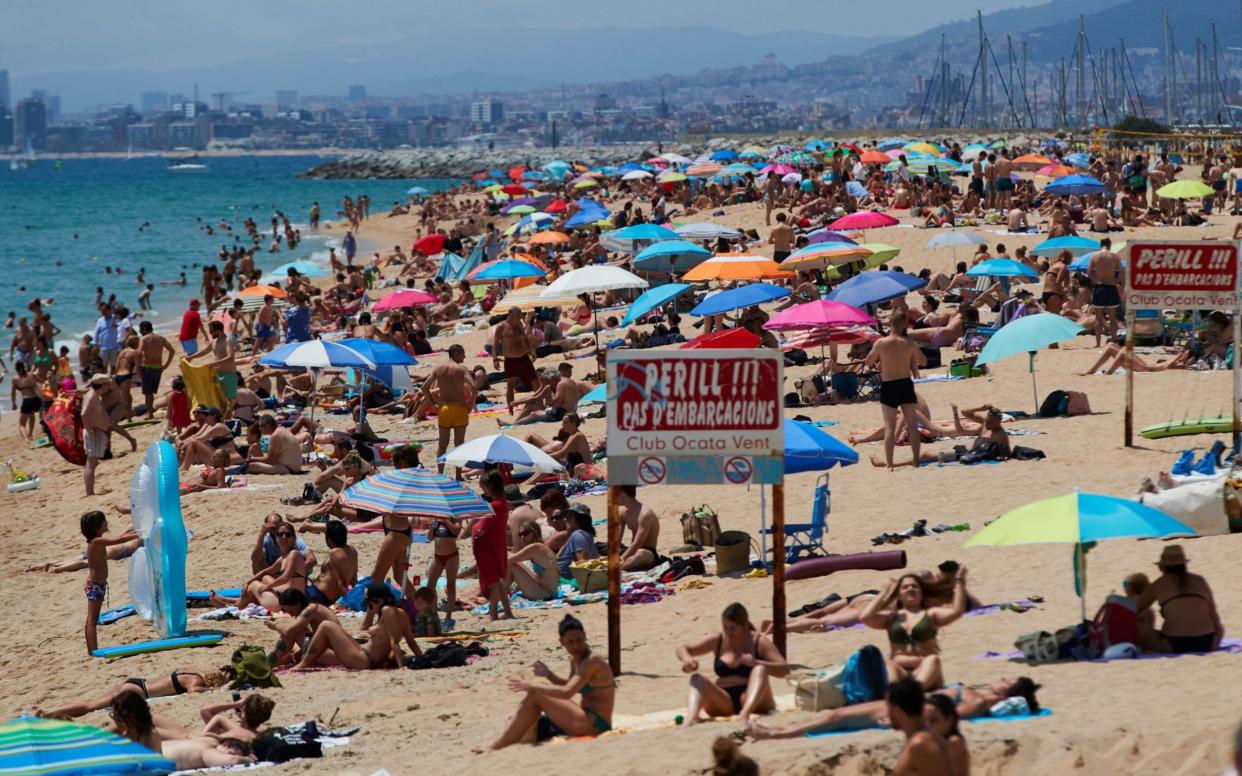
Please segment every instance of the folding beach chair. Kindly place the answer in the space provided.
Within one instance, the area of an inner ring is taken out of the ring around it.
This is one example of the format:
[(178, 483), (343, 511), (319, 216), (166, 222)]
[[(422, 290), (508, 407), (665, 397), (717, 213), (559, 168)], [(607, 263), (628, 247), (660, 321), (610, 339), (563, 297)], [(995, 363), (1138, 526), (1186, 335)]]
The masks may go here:
[[(784, 525), (784, 545), (787, 564), (791, 564), (803, 558), (826, 555), (827, 551), (824, 545), (824, 539), (827, 529), (827, 517), (830, 511), (830, 503), (829, 474), (824, 472), (819, 478), (815, 487), (811, 523), (788, 524)], [(773, 534), (772, 528), (764, 528), (763, 533)], [(774, 544), (773, 552), (777, 551)]]

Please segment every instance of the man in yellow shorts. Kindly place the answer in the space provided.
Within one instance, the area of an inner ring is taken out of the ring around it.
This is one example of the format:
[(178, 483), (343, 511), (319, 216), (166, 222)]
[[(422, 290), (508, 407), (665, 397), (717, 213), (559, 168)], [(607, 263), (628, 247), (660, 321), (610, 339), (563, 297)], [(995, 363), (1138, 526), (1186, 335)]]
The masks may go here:
[[(454, 343), (447, 351), (451, 362), (436, 367), (422, 385), (422, 391), (432, 405), (437, 407), (437, 417), (439, 432), (437, 459), (448, 451), (450, 430), (454, 436), (454, 447), (464, 443), (473, 398), (469, 383), (469, 373), (464, 365), (465, 355), (464, 346)], [(443, 473), (445, 466), (441, 462), (438, 466), (438, 472)], [(458, 468), (457, 478), (461, 480), (461, 472)], [(433, 392), (433, 388), (438, 388), (438, 395)]]

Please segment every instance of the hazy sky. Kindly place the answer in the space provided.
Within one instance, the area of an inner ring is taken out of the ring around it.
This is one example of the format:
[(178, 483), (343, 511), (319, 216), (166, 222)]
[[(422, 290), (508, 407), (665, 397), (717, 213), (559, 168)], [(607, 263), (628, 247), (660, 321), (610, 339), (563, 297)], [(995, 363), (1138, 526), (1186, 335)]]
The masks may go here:
[[(316, 49), (322, 46), (398, 39), (411, 32), (438, 30), (460, 34), (483, 27), (557, 31), (610, 26), (634, 27), (713, 26), (744, 33), (792, 30), (813, 30), (863, 36), (913, 34), (942, 22), (965, 18), (981, 7), (985, 13), (1003, 8), (1041, 4), (1043, 0), (887, 0), (881, 3), (856, 3), (839, 0), (549, 0), (534, 3), (515, 0), (353, 0), (207, 0), (193, 3), (182, 0), (0, 0), (0, 65), (18, 76), (67, 70), (121, 68), (173, 70), (232, 62), (256, 55)], [(555, 36), (543, 38), (524, 34), (514, 46), (555, 44)]]

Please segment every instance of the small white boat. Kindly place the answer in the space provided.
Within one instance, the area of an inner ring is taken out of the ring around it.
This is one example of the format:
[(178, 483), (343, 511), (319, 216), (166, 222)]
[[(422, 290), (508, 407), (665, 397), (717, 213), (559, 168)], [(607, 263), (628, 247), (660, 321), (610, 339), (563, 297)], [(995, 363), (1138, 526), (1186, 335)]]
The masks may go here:
[(184, 173), (202, 173), (208, 171), (208, 165), (198, 162), (198, 157), (195, 155), (189, 157), (179, 158), (175, 158), (170, 161), (167, 168), (169, 172)]

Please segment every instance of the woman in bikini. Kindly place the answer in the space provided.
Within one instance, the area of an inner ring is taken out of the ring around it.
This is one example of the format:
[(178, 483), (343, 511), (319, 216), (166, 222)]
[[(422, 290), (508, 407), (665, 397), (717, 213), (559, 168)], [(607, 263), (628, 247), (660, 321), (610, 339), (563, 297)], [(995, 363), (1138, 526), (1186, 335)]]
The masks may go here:
[(150, 679), (130, 678), (115, 686), (107, 692), (90, 700), (71, 703), (48, 710), (36, 710), (35, 716), (58, 719), (70, 719), (80, 717), (94, 711), (113, 706), (121, 695), (135, 693), (146, 699), (154, 697), (166, 697), (189, 693), (197, 693), (220, 688), (230, 680), (230, 676), (222, 670), (208, 671), (186, 668), (180, 668), (167, 675)]
[(369, 644), (363, 647), (339, 623), (328, 620), (318, 626), (297, 669), (304, 669), (316, 666), (342, 666), (350, 670), (362, 670), (404, 667), (404, 657), (400, 646), (403, 640), (416, 657), (423, 654), (414, 638), (408, 616), (397, 604), (390, 588), (383, 583), (373, 582), (368, 584), (365, 593), (366, 613), (362, 627), (369, 632)]
[(1067, 250), (1063, 250), (1057, 256), (1053, 263), (1044, 274), (1043, 287), (1040, 301), (1047, 312), (1059, 314), (1065, 302), (1069, 278), (1069, 272), (1068, 267), (1073, 255)]
[[(702, 711), (711, 717), (736, 715), (744, 725), (752, 714), (764, 714), (776, 709), (769, 677), (781, 678), (789, 674), (788, 664), (770, 639), (757, 632), (752, 626), (746, 608), (739, 603), (732, 603), (722, 612), (721, 631), (679, 646), (676, 653), (685, 673), (691, 674), (685, 726), (697, 725)], [(699, 662), (696, 657), (714, 654), (714, 668), (717, 678), (712, 682), (699, 673)]]
[(556, 592), (559, 582), (558, 563), (557, 554), (543, 543), (540, 529), (534, 521), (525, 521), (518, 527), (516, 548), (508, 556), (509, 577), (506, 586), (506, 590), (515, 588), (529, 599), (538, 601), (550, 599)]
[(967, 608), (966, 579), (967, 569), (959, 566), (956, 573), (952, 604), (944, 606), (928, 607), (925, 584), (918, 574), (907, 574), (889, 582), (882, 594), (872, 601), (862, 615), (861, 622), (869, 627), (887, 631), (890, 644), (889, 676), (892, 681), (911, 676), (920, 681), (926, 689), (935, 689), (943, 686), (943, 675), (937, 638), (938, 630), (954, 622), (964, 614)]
[(253, 603), (262, 606), (270, 611), (280, 611), (278, 594), (287, 589), (298, 589), (305, 593), (306, 585), (306, 558), (296, 547), (296, 534), (293, 526), (283, 523), (275, 529), (276, 543), (282, 555), (269, 566), (259, 571), (244, 584), (241, 596), (236, 599), (230, 599), (211, 592), (209, 601), (216, 607), (234, 606), (244, 608)]
[[(582, 623), (571, 615), (566, 615), (559, 624), (560, 643), (570, 658), (570, 671), (567, 677), (559, 677), (540, 660), (533, 665), (534, 676), (545, 681), (534, 681), (521, 677), (510, 678), (509, 685), (511, 691), (525, 693), (521, 703), (498, 738), (488, 746), (474, 749), (475, 753), (498, 750), (517, 743), (542, 741), (561, 736), (593, 737), (612, 729), (612, 718), (616, 692), (616, 680), (607, 660), (593, 653), (588, 644)], [(580, 695), (580, 704), (573, 701), (574, 695)]]
[[(446, 616), (442, 624), (447, 630), (455, 626), (453, 617), (456, 612), (457, 590), (457, 579), (460, 568), (460, 557), (457, 542), (462, 530), (461, 524), (455, 520), (434, 520), (428, 530), (428, 535), (433, 543), (433, 557), (427, 571), (427, 584), (433, 591), (437, 589), (440, 573), (446, 574), (445, 596), (446, 600)], [(405, 594), (409, 598), (413, 593), (412, 587), (407, 579)]]
[(1140, 616), (1154, 604), (1158, 604), (1163, 622), (1160, 631), (1149, 627), (1140, 628), (1140, 639), (1145, 650), (1175, 654), (1208, 652), (1218, 649), (1225, 632), (1210, 586), (1202, 576), (1187, 571), (1188, 560), (1181, 545), (1169, 545), (1164, 547), (1157, 565), (1162, 574), (1141, 593), (1138, 602)]
[(939, 348), (951, 346), (964, 335), (967, 324), (978, 324), (978, 312), (976, 308), (962, 304), (954, 311), (945, 325), (937, 327), (907, 330), (907, 335), (918, 344), (933, 348)]
[(182, 471), (187, 471), (192, 464), (209, 464), (213, 455), (216, 450), (225, 450), (231, 457), (236, 451), (233, 434), (227, 425), (222, 422), (220, 410), (214, 407), (199, 407), (194, 410), (195, 418), (199, 424), (196, 432), (187, 437), (183, 434), (176, 448)]

